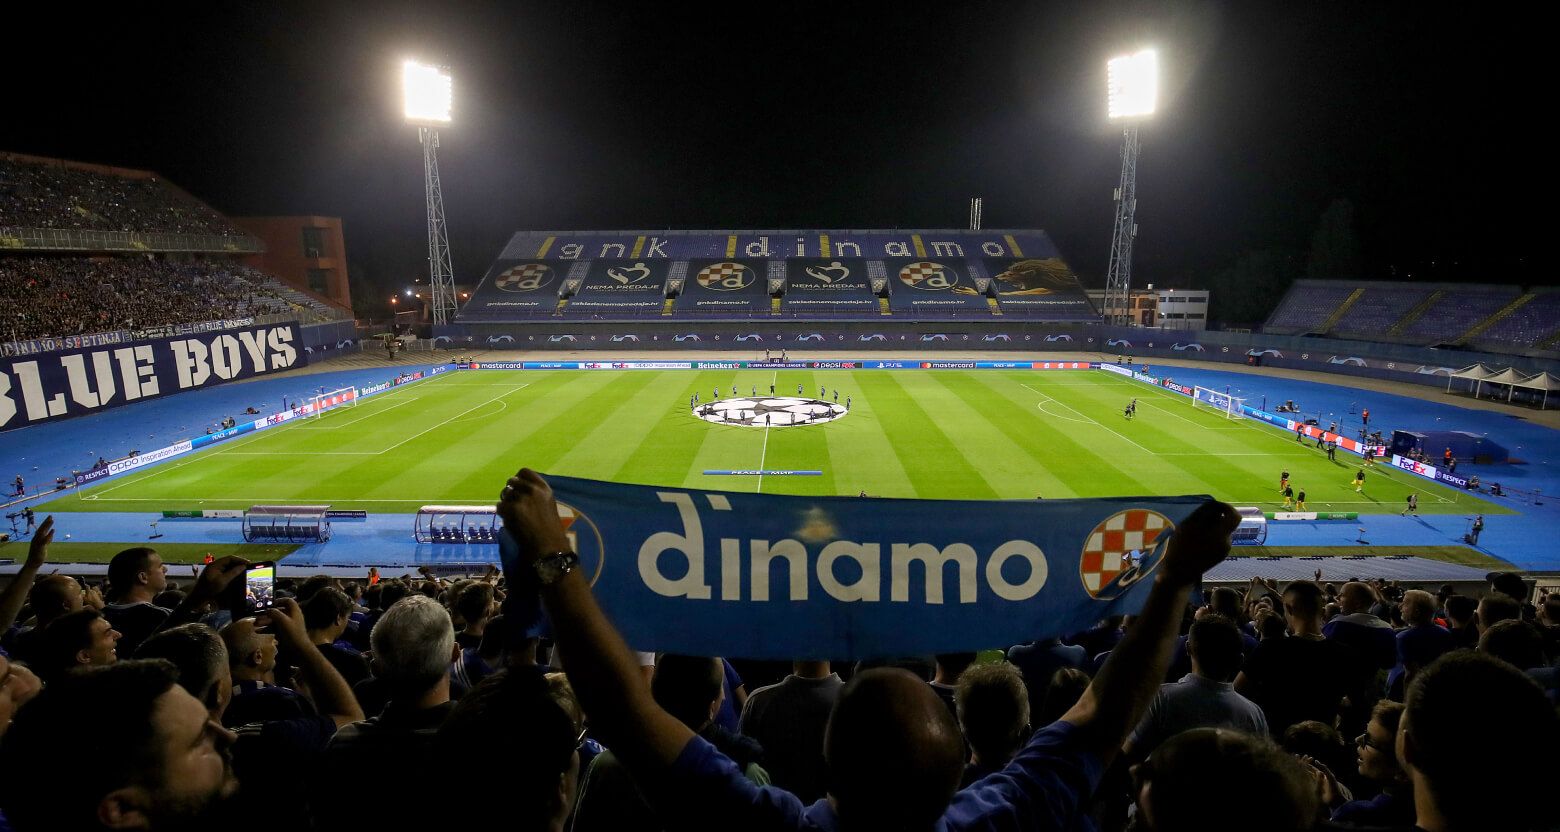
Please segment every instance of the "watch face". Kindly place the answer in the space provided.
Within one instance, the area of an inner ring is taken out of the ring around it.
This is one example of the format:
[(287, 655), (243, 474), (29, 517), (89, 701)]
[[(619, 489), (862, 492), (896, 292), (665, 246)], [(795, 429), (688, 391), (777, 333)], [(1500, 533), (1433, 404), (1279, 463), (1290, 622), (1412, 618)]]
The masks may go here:
[(578, 562), (578, 556), (570, 552), (546, 557), (536, 562), (535, 567), (537, 574), (543, 584), (553, 583), (572, 570)]

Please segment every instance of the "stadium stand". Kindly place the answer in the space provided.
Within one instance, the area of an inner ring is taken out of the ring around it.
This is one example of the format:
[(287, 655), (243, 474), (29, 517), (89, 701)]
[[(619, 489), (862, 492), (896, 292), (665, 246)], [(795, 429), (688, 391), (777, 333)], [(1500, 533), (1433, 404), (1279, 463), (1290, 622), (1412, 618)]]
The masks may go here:
[(1340, 338), (1426, 345), (1443, 344), (1469, 345), (1495, 352), (1515, 352), (1544, 348), (1560, 337), (1560, 291), (1542, 290), (1523, 292), (1517, 287), (1296, 280), (1262, 329), (1269, 334), (1323, 335)]
[(1265, 333), (1296, 335), (1323, 331), (1326, 322), (1356, 291), (1356, 285), (1321, 281), (1301, 280), (1295, 282), (1263, 327)]
[(1393, 286), (1367, 286), (1355, 301), (1335, 322), (1329, 334), (1337, 337), (1350, 338), (1376, 338), (1385, 333), (1411, 310), (1426, 299), (1433, 290), (1425, 287), (1413, 285)]
[(1424, 311), (1397, 333), (1410, 342), (1431, 344), (1454, 341), (1484, 320), (1493, 315), (1517, 297), (1519, 293), (1515, 287), (1505, 286), (1451, 288), (1438, 291), (1438, 295)]
[[(109, 564), (107, 584), (49, 573), (53, 518), (43, 522), (16, 577), (0, 592), (0, 820), (16, 831), (104, 828), (132, 793), (142, 829), (419, 828), (449, 814), (447, 800), (378, 800), (385, 782), (414, 782), (430, 794), (507, 794), (506, 825), (519, 829), (869, 829), (1124, 828), (1135, 803), (1138, 829), (1287, 830), (1406, 829), (1551, 829), (1552, 810), (1539, 796), (1549, 777), (1529, 752), (1560, 743), (1553, 650), (1560, 632), (1560, 595), (1537, 597), (1515, 573), (1493, 573), (1474, 596), (1374, 582), (1253, 581), (1190, 591), (1228, 552), (1226, 506), (1185, 520), (1141, 613), (976, 662), (973, 653), (843, 664), (800, 660), (789, 665), (629, 652), (635, 633), (615, 630), (578, 569), (539, 593), (569, 667), (552, 673), (553, 641), (535, 638), (505, 575), (384, 578), (368, 586), (323, 575), (276, 581), (276, 609), (252, 618), (230, 615), (225, 589), (245, 574), (237, 558), (219, 559), (181, 587), (151, 548), (126, 549)], [(507, 493), (509, 531), (519, 540), (546, 541), (556, 510), (525, 511), (535, 492)], [(1133, 777), (1104, 776), (1115, 760)], [(819, 760), (834, 774), (819, 784)]]
[(1560, 332), (1560, 291), (1548, 290), (1524, 295), (1498, 312), (1477, 329), (1463, 336), (1470, 343), (1496, 349), (1505, 348), (1527, 348), (1541, 346)]
[(234, 255), (261, 250), (261, 243), (232, 225), (216, 211), (151, 172), (13, 154), (0, 154), (0, 303), (0, 339), (12, 341), (268, 316), (287, 316), (305, 324), (341, 320), (348, 313), (263, 272), (234, 262)]
[(541, 318), (641, 321), (646, 318), (701, 319), (882, 320), (992, 320), (1007, 316), (1038, 322), (1090, 322), (1099, 317), (1078, 280), (1042, 231), (923, 231), (854, 230), (850, 231), (684, 231), (520, 232), (513, 237), (458, 315), (458, 323), (522, 322)]
[(16, 340), (144, 328), (179, 323), (291, 314), (306, 323), (339, 319), (341, 313), (329, 305), (286, 286), (273, 277), (241, 265), (225, 262), (176, 262), (140, 257), (64, 257), (22, 255), (0, 257), (0, 302), (6, 310), (0, 320), (0, 338)]
[(133, 232), (159, 232), (229, 236), (246, 236), (218, 213), (149, 172), (126, 170), (0, 153), (0, 227), (99, 230)]

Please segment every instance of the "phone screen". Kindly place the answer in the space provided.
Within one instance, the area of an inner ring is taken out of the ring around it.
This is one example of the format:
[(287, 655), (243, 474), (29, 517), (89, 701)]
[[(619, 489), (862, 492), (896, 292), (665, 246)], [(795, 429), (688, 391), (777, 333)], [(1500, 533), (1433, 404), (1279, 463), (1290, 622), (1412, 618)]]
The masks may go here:
[(245, 570), (244, 583), (245, 601), (247, 607), (251, 612), (273, 608), (274, 604), (275, 567), (273, 562), (260, 562), (249, 565)]

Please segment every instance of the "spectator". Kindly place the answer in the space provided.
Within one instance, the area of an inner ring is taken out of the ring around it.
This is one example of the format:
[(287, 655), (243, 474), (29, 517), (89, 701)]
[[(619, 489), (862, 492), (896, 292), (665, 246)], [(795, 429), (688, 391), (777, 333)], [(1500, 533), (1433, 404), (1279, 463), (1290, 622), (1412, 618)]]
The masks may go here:
[[(441, 760), (461, 761), (461, 765), (436, 766), (430, 790), (433, 795), (469, 795), (476, 799), (502, 796), (504, 828), (523, 832), (553, 832), (563, 829), (574, 803), (580, 775), (579, 749), (584, 737), (583, 725), (551, 693), (540, 672), (533, 668), (517, 668), (496, 673), (472, 689), (451, 711), (436, 734), (432, 755)], [(437, 828), (448, 823), (448, 807), (438, 800), (414, 800), (407, 803), (409, 810), (427, 810), (432, 818), (415, 818), (425, 823), (394, 824), (391, 828)]]
[(1133, 769), (1133, 789), (1137, 803), (1137, 828), (1146, 832), (1197, 830), (1201, 832), (1244, 832), (1257, 828), (1269, 832), (1310, 832), (1320, 812), (1319, 791), (1301, 763), (1278, 749), (1268, 739), (1225, 729), (1202, 728), (1180, 733), (1160, 746), (1147, 760)]
[(1059, 638), (1054, 637), (1010, 648), (1007, 653), (1008, 661), (1018, 667), (1024, 678), (1032, 716), (1040, 713), (1043, 700), (1057, 671), (1066, 668), (1081, 670), (1087, 665), (1089, 658), (1084, 648), (1074, 645), (1063, 644)]
[[(49, 515), (33, 535), (29, 543), (27, 557), (0, 595), (0, 634), (5, 634), (8, 647), (16, 643), (10, 638), (12, 630), (30, 594), (36, 594), (36, 590), (32, 590), (37, 574), (47, 561), (47, 550), (53, 538), (53, 518)], [(80, 607), (79, 592), (76, 592), (73, 603), (67, 596), (50, 603), (49, 620)], [(60, 603), (71, 608), (61, 609)], [(40, 626), (45, 622), (40, 615)]]
[(715, 718), (716, 723), (729, 733), (738, 733), (741, 712), (748, 698), (748, 694), (742, 679), (728, 659), (721, 658), (723, 670), (723, 696), (718, 713)]
[(483, 582), (472, 582), (461, 588), (456, 596), (454, 607), (464, 623), (464, 629), (455, 637), (462, 650), (479, 648), (487, 623), (497, 611), (493, 588), (490, 584)]
[(1028, 698), (1021, 673), (1011, 664), (1001, 662), (975, 666), (960, 673), (955, 698), (959, 725), (971, 752), (959, 785), (963, 789), (983, 777), (1003, 770), (1027, 738), (1030, 728)]
[(1093, 628), (1074, 635), (1064, 641), (1082, 647), (1091, 660), (1100, 654), (1109, 652), (1123, 639), (1125, 632), (1125, 616), (1113, 616), (1097, 623)]
[(335, 829), (359, 826), (370, 828), (393, 828), (399, 825), (397, 801), (364, 801), (360, 799), (391, 781), (423, 782), (439, 762), (429, 757), (435, 734), (453, 707), (450, 697), (450, 665), (456, 654), (453, 626), (446, 610), (433, 599), (414, 595), (393, 605), (373, 628), (372, 643), (375, 668), (389, 700), (381, 713), (364, 721), (346, 725), (337, 732), (325, 750), (323, 765), (335, 775), (326, 782), (317, 783), (312, 804), (316, 826)]
[(43, 684), (26, 665), (13, 663), (4, 656), (0, 656), (0, 740), (4, 737), (17, 712), (42, 690)]
[(1241, 667), (1242, 635), (1233, 622), (1216, 615), (1207, 615), (1193, 624), (1188, 642), (1192, 671), (1178, 682), (1161, 686), (1143, 718), (1127, 741), (1126, 752), (1129, 759), (1140, 759), (1147, 756), (1164, 741), (1181, 732), (1196, 728), (1227, 728), (1263, 736), (1268, 734), (1268, 724), (1261, 708), (1234, 690), (1233, 680)]
[(971, 652), (964, 653), (940, 654), (935, 656), (935, 669), (933, 678), (929, 683), (933, 690), (949, 709), (949, 713), (956, 716), (955, 692), (957, 680), (964, 671), (974, 663), (977, 654)]
[(1236, 679), (1235, 690), (1260, 705), (1265, 713), (1270, 731), (1278, 736), (1292, 724), (1312, 718), (1330, 725), (1336, 722), (1344, 695), (1361, 688), (1362, 662), (1354, 651), (1325, 637), (1321, 631), (1321, 588), (1308, 580), (1289, 583), (1283, 592), (1282, 601), (1290, 635), (1284, 638), (1269, 638), (1262, 640)]
[[(377, 590), (370, 598), (371, 604), (364, 626), (360, 627), (354, 646), (360, 650), (368, 650), (371, 645), (371, 634), (373, 628), (388, 609), (396, 603), (410, 594), (410, 587), (403, 581), (395, 580), (382, 582), (374, 585), (371, 590)], [(377, 598), (377, 604), (371, 603)]]
[(1560, 657), (1560, 593), (1551, 593), (1544, 600), (1538, 611), (1538, 623), (1544, 633), (1548, 652), (1551, 656)]
[(1038, 712), (1031, 711), (1031, 724), (1039, 729), (1048, 726), (1060, 719), (1078, 703), (1091, 683), (1091, 678), (1086, 671), (1073, 668), (1062, 668), (1055, 672), (1047, 687), (1047, 691)]
[(1551, 670), (1542, 633), (1533, 625), (1523, 621), (1506, 620), (1497, 623), (1481, 634), (1478, 651), (1502, 660), (1533, 677), (1538, 670), (1544, 679), (1540, 683), (1552, 680), (1552, 676), (1546, 672)]
[[(1009, 766), (1012, 778), (990, 778), (954, 795), (963, 767), (960, 736), (946, 709), (926, 685), (907, 673), (886, 669), (863, 672), (846, 685), (831, 717), (824, 748), (830, 779), (829, 798), (807, 807), (781, 789), (758, 790), (732, 761), (657, 704), (638, 681), (632, 653), (598, 607), (579, 569), (542, 581), (539, 590), (583, 706), (603, 738), (637, 781), (658, 784), (649, 797), (662, 822), (673, 828), (700, 827), (790, 829), (817, 827), (909, 829), (994, 823), (999, 815), (1007, 827), (1060, 827), (1069, 822), (1148, 705), (1167, 663), (1171, 639), (1192, 587), (1206, 569), (1225, 557), (1238, 516), (1230, 506), (1209, 502), (1181, 523), (1157, 572), (1136, 627), (1119, 643), (1099, 676), (1061, 721), (1036, 733)], [(524, 469), (505, 488), (498, 508), (521, 554), (508, 568), (530, 570), (544, 552), (568, 551), (550, 489), (539, 475)]]
[(1393, 668), (1397, 659), (1397, 647), (1392, 627), (1387, 621), (1369, 612), (1379, 599), (1378, 594), (1366, 583), (1352, 580), (1343, 586), (1338, 596), (1339, 614), (1327, 622), (1322, 631), (1325, 637), (1354, 650), (1374, 667), (1383, 670)]
[(117, 645), (121, 640), (121, 634), (111, 626), (103, 614), (91, 609), (83, 609), (59, 617), (49, 624), (41, 637), (37, 654), (37, 673), (47, 682), (57, 681), (68, 671), (79, 667), (104, 666), (117, 662)]
[(824, 796), (826, 788), (823, 751), (827, 722), (844, 683), (827, 661), (799, 661), (793, 663), (792, 673), (779, 683), (755, 689), (750, 695), (741, 715), (740, 733), (754, 739), (765, 751), (765, 765), (775, 785), (796, 795), (805, 803), (812, 803)]
[(1479, 601), (1476, 614), (1476, 620), (1481, 634), (1499, 622), (1507, 620), (1521, 620), (1521, 603), (1507, 595), (1498, 591), (1486, 595)]
[(1446, 607), (1448, 630), (1452, 633), (1454, 645), (1458, 648), (1472, 648), (1477, 646), (1479, 631), (1477, 623), (1477, 601), (1469, 596), (1453, 595), (1446, 600)]
[(1486, 575), (1490, 591), (1500, 593), (1521, 604), (1528, 602), (1531, 594), (1529, 588), (1518, 572), (1491, 572)]
[(309, 577), (302, 582), (293, 592), (294, 599), (307, 610), (307, 604), (317, 593), (327, 588), (336, 588), (336, 580), (328, 575), (317, 574)]
[(303, 616), (309, 639), (342, 676), (350, 687), (371, 676), (368, 662), (356, 649), (338, 642), (346, 631), (353, 606), (345, 593), (333, 586), (319, 587), (303, 605)]
[(1412, 783), (1417, 827), (1429, 831), (1469, 829), (1488, 830), (1529, 829), (1548, 819), (1551, 811), (1542, 796), (1552, 780), (1552, 770), (1533, 763), (1533, 749), (1554, 749), (1560, 742), (1560, 717), (1535, 683), (1507, 663), (1475, 652), (1455, 651), (1434, 662), (1409, 685), (1397, 738), (1397, 758)]
[(1354, 746), (1347, 743), (1335, 727), (1313, 720), (1307, 720), (1292, 725), (1285, 732), (1279, 743), (1283, 750), (1323, 769), (1329, 773), (1338, 773), (1337, 791), (1342, 800), (1353, 800), (1351, 786), (1358, 785), (1358, 779), (1354, 772), (1356, 756)]
[[(1240, 593), (1228, 587), (1216, 587), (1210, 592), (1208, 604), (1196, 610), (1193, 617), (1194, 622), (1210, 615), (1218, 615), (1233, 623), (1238, 623), (1242, 617), (1241, 612)], [(1192, 672), (1189, 652), (1187, 648), (1188, 635), (1181, 635), (1177, 640), (1170, 668), (1165, 680), (1166, 684), (1178, 680)], [(1240, 632), (1242, 644), (1241, 651), (1243, 659), (1251, 654), (1258, 642), (1256, 637), (1242, 630)]]
[(1420, 670), (1457, 646), (1451, 631), (1434, 623), (1435, 598), (1423, 590), (1406, 591), (1401, 607), (1406, 628), (1396, 634), (1397, 664), (1388, 676), (1388, 696), (1395, 701), (1402, 701), (1404, 688)]
[(133, 655), (139, 644), (163, 625), (172, 610), (152, 605), (153, 598), (167, 588), (166, 567), (156, 550), (144, 547), (122, 550), (111, 559), (107, 572), (111, 602), (104, 608), (103, 614), (114, 628), (121, 633), (126, 655)]
[(259, 631), (256, 618), (244, 618), (231, 623), (219, 631), (227, 651), (233, 687), (233, 694), (224, 716), (224, 724), (235, 728), (244, 724), (297, 718), (312, 715), (313, 709), (309, 702), (293, 690), (276, 684), (275, 674), (278, 651), (277, 640), (274, 634)]
[(551, 668), (537, 666), (535, 650), (539, 639), (530, 639), (529, 661), (508, 662), (510, 638), (516, 635), (510, 632), (514, 627), (507, 622), (505, 614), (498, 614), (488, 621), (478, 648), (460, 650), (460, 657), (451, 666), (451, 698), (457, 700), (487, 677), (506, 667), (531, 666), (546, 674)]
[(163, 659), (176, 667), (179, 685), (206, 707), (210, 720), (220, 724), (233, 693), (233, 683), (226, 649), (219, 634), (204, 624), (191, 623), (164, 630), (148, 638), (137, 651), (135, 659)]
[[(724, 667), (720, 659), (663, 654), (659, 659), (651, 690), (655, 703), (734, 762), (748, 781), (761, 787), (771, 781), (759, 762), (763, 749), (751, 739), (726, 732), (714, 720), (724, 694)], [(609, 832), (671, 828), (659, 818), (620, 759), (610, 749), (596, 757), (583, 781), (574, 826), (575, 832)]]
[(70, 674), (55, 681), (16, 715), (0, 752), (0, 797), (8, 821), (17, 832), (115, 828), (156, 830), (214, 828), (238, 786), (227, 756), (234, 735), (210, 720), (207, 708), (177, 684), (177, 670), (167, 661), (146, 659)]
[[(29, 663), (37, 661), (36, 653), (43, 633), (51, 622), (63, 615), (83, 609), (83, 593), (80, 585), (76, 580), (64, 575), (54, 574), (38, 579), (27, 594), (27, 607), (33, 614), (33, 626), (13, 631), (7, 635), (5, 647), (12, 658)], [(7, 589), (13, 586), (24, 591), (28, 586), (18, 575)]]
[(1381, 790), (1375, 798), (1337, 803), (1337, 790), (1330, 788), (1336, 781), (1324, 773), (1323, 801), (1332, 808), (1332, 821), (1342, 824), (1371, 827), (1404, 827), (1413, 825), (1415, 818), (1411, 784), (1397, 757), (1397, 735), (1404, 706), (1396, 701), (1383, 701), (1376, 704), (1366, 731), (1356, 738), (1358, 774)]

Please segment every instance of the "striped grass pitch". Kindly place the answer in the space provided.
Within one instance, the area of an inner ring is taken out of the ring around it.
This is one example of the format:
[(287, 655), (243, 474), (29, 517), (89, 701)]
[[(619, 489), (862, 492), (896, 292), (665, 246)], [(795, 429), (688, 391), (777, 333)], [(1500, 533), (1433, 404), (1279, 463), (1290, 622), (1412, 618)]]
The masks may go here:
[[(1311, 509), (1396, 514), (1412, 489), (1424, 514), (1507, 513), (1503, 508), (1381, 464), (1368, 471), (1363, 495), (1351, 483), (1360, 459), (1340, 451), (1335, 462), (1280, 430), (1195, 407), (1182, 396), (1099, 372), (768, 370), (634, 371), (455, 371), (365, 399), (359, 404), (230, 441), (150, 469), (118, 477), (51, 503), (50, 510), (146, 511), (296, 503), (408, 513), (425, 504), (489, 504), (506, 478), (523, 465), (551, 474), (666, 486), (774, 493), (958, 499), (1027, 499), (1208, 493), (1239, 505), (1280, 509), (1279, 475), (1286, 468)], [(849, 415), (827, 424), (769, 429), (710, 424), (689, 413), (693, 393), (708, 403), (713, 391), (766, 394), (772, 380), (778, 394), (816, 396), (821, 386), (853, 401)], [(709, 477), (705, 470), (822, 470), (822, 476)], [(1121, 411), (1133, 396), (1140, 400), (1136, 418), (1128, 421)]]

